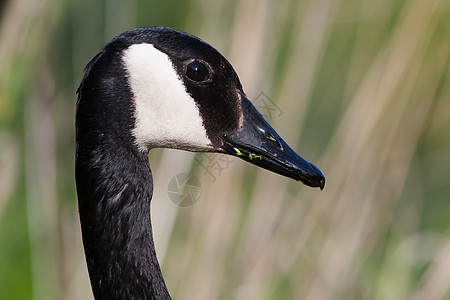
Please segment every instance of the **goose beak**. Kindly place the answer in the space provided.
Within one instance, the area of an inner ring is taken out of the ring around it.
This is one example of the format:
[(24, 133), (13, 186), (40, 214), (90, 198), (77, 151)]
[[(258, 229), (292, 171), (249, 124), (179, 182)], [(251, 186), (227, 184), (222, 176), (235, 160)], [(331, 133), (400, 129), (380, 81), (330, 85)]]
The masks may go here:
[(251, 163), (276, 173), (293, 179), (311, 187), (319, 187), (322, 191), (326, 183), (323, 173), (315, 166), (304, 159), (288, 146), (286, 143), (266, 121), (249, 100), (242, 94), (243, 123), (241, 128), (237, 131), (224, 134), (223, 138), (224, 142), (223, 148), (224, 152), (241, 158)]

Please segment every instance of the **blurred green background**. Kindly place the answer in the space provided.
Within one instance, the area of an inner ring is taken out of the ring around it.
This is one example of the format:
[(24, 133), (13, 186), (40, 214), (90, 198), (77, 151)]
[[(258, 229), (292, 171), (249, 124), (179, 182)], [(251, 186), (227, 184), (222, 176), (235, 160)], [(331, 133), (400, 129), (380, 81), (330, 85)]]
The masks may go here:
[[(255, 99), (263, 91), (281, 111), (268, 120), (293, 148), (324, 171), (327, 181), (325, 190), (320, 192), (233, 158), (226, 165), (214, 178), (198, 166), (199, 156), (181, 151), (155, 150), (149, 154), (156, 184), (152, 208), (156, 245), (166, 282), (173, 299), (450, 299), (450, 2), (446, 0), (273, 0), (191, 1), (100, 0), (8, 0), (0, 5), (0, 299), (92, 299), (80, 235), (74, 179), (74, 124), (75, 92), (87, 62), (115, 35), (136, 26), (163, 25), (190, 32), (209, 42), (228, 58), (238, 72), (248, 97)], [(178, 208), (168, 199), (167, 186), (172, 177), (183, 172), (195, 173), (203, 186), (199, 202), (188, 208)]]

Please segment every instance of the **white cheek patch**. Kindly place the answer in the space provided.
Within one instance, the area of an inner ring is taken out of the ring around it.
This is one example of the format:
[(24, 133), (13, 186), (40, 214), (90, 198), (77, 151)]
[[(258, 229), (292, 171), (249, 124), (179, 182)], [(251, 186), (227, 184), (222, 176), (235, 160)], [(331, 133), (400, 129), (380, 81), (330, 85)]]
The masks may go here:
[(128, 80), (134, 95), (136, 124), (133, 133), (139, 148), (143, 150), (159, 147), (181, 149), (192, 151), (206, 151), (214, 149), (202, 123), (202, 119), (194, 100), (187, 92), (181, 80), (178, 76), (171, 62), (166, 54), (156, 49), (150, 44), (143, 43), (130, 46), (123, 54), (123, 61), (128, 73)]

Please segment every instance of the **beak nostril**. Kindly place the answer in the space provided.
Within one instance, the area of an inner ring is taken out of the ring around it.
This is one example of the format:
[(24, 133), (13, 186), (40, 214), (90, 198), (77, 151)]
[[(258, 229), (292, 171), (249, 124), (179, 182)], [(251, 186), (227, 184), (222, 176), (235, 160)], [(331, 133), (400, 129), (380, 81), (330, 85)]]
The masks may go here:
[(270, 141), (275, 147), (276, 145), (276, 147), (281, 149), (282, 148), (281, 145), (277, 139), (270, 133), (266, 131), (264, 134), (266, 139)]
[(268, 140), (273, 141), (277, 141), (273, 135), (268, 132), (265, 132), (265, 136)]

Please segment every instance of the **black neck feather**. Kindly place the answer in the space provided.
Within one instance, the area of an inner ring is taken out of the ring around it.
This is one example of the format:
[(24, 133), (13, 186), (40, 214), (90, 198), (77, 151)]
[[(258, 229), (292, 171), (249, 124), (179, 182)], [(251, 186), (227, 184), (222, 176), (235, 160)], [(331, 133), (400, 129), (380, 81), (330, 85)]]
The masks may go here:
[[(84, 245), (87, 263), (94, 295), (96, 299), (170, 299), (157, 259), (153, 242), (150, 215), (150, 201), (152, 193), (152, 178), (146, 155), (132, 156), (117, 149), (107, 152), (95, 151), (89, 154), (79, 148), (76, 171), (80, 218)], [(90, 167), (79, 161), (90, 161)]]

